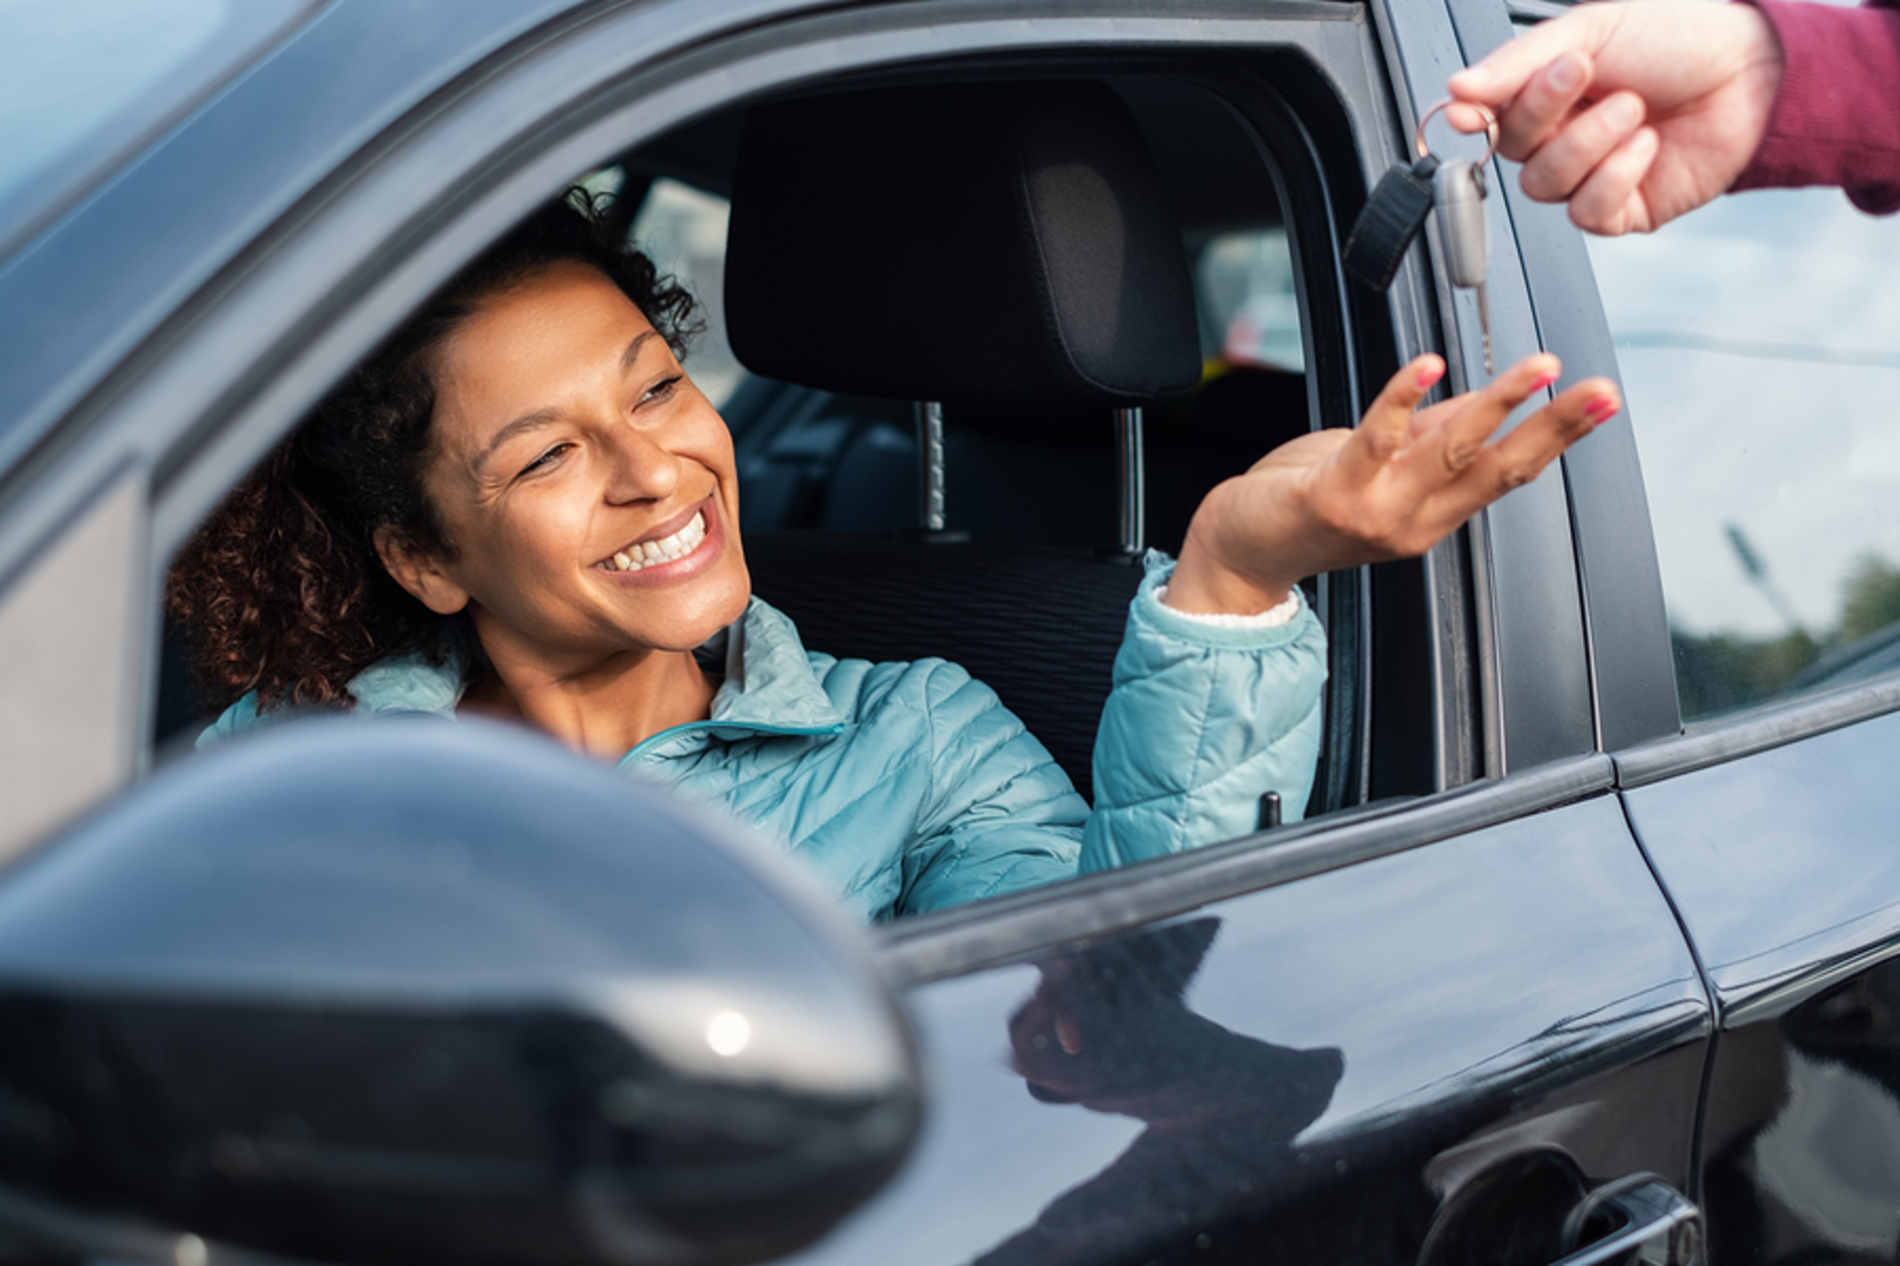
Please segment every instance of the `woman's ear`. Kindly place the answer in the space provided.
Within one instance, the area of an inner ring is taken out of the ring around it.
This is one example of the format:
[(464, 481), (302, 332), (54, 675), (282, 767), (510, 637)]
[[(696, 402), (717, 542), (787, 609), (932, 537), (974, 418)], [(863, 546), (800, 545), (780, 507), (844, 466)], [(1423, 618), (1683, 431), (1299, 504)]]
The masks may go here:
[(386, 526), (377, 528), (373, 537), (374, 546), (386, 569), (399, 585), (435, 613), (445, 615), (457, 613), (467, 606), (471, 595), (442, 571), (434, 554), (419, 549), (392, 528)]

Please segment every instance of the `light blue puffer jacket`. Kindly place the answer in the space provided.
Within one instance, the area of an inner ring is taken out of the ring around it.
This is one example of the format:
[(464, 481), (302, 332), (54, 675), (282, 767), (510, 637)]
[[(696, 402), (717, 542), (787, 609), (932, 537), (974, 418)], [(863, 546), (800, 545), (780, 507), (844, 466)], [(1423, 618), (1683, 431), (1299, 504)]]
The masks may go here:
[[(1193, 622), (1163, 606), (1154, 595), (1173, 565), (1153, 553), (1129, 618), (1094, 754), (1097, 805), (1092, 812), (1048, 753), (989, 688), (942, 659), (876, 664), (805, 651), (790, 619), (756, 598), (724, 635), (726, 678), (714, 697), (710, 719), (668, 729), (638, 744), (618, 764), (729, 810), (784, 842), (867, 920), (918, 913), (1228, 838), (1253, 829), (1260, 793), (1279, 789), (1289, 822), (1303, 813), (1317, 757), (1325, 638), (1310, 610), (1274, 630), (1231, 630)], [(375, 664), (349, 685), (360, 713), (426, 712), (452, 716), (462, 690), (463, 665), (433, 666), (417, 655)], [(200, 737), (201, 746), (294, 714), (282, 710), (259, 715), (247, 694)]]

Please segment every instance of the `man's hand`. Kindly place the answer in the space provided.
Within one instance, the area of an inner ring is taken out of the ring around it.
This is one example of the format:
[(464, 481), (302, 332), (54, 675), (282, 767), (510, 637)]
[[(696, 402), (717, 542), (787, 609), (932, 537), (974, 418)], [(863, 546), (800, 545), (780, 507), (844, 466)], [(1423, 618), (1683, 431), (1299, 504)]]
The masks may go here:
[(1166, 605), (1188, 612), (1250, 614), (1279, 605), (1302, 576), (1423, 553), (1484, 507), (1531, 479), (1568, 447), (1621, 409), (1615, 383), (1599, 377), (1574, 385), (1495, 443), (1490, 438), (1518, 404), (1557, 380), (1561, 363), (1551, 354), (1538, 354), (1519, 362), (1484, 388), (1417, 411), (1417, 404), (1444, 373), (1444, 362), (1432, 354), (1415, 359), (1391, 380), (1355, 430), (1330, 429), (1298, 438), (1272, 451), (1244, 474), (1216, 485), (1196, 512), (1167, 591)]
[[(1751, 6), (1695, 0), (1645, 0), (1641, 3), (1591, 3), (1539, 25), (1448, 81), (1453, 99), (1489, 105), (1500, 119), (1502, 155), (1525, 164), (1520, 178), (1525, 194), (1542, 202), (1568, 202), (1570, 218), (1583, 229), (1605, 235), (1651, 231), (1723, 193), (1747, 165), (1762, 140), (1781, 77), (1782, 51), (1765, 18)], [(1482, 126), (1477, 114), (1452, 108), (1452, 125), (1471, 132)]]

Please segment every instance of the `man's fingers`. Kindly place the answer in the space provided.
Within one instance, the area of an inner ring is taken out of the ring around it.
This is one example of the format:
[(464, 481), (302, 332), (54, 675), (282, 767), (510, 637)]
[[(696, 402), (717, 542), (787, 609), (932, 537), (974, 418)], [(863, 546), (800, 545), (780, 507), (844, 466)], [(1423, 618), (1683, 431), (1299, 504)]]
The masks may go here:
[(1501, 107), (1517, 96), (1536, 74), (1570, 51), (1593, 58), (1619, 17), (1606, 11), (1613, 6), (1583, 6), (1558, 18), (1540, 24), (1504, 44), (1476, 64), (1451, 76), (1448, 85), (1453, 98)]
[(1357, 473), (1361, 479), (1367, 478), (1405, 444), (1410, 436), (1413, 411), (1426, 394), (1442, 377), (1445, 371), (1445, 362), (1437, 355), (1427, 354), (1416, 358), (1394, 375), (1365, 413), (1353, 434), (1353, 442), (1347, 446), (1350, 461), (1363, 466)]
[(1589, 58), (1577, 51), (1566, 51), (1532, 77), (1525, 87), (1501, 114), (1499, 151), (1507, 158), (1520, 162), (1536, 153), (1568, 120), (1590, 83), (1593, 67)]
[(1632, 231), (1649, 231), (1658, 227), (1641, 187), (1659, 154), (1660, 138), (1653, 128), (1643, 127), (1608, 154), (1579, 186), (1570, 200), (1569, 213), (1571, 220), (1584, 230), (1613, 237)]
[(1642, 129), (1645, 112), (1642, 99), (1633, 93), (1617, 92), (1569, 119), (1534, 152), (1521, 155), (1527, 160), (1520, 175), (1521, 187), (1528, 196), (1541, 202), (1560, 202), (1569, 199), (1600, 165)]

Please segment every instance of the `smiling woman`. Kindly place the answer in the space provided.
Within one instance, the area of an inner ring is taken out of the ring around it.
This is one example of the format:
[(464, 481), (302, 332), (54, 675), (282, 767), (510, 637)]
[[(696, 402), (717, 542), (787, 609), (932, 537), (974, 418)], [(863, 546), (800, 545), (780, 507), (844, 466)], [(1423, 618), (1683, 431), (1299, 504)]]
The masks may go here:
[(727, 430), (634, 301), (595, 267), (567, 259), (490, 298), (435, 355), (436, 403), (422, 490), (454, 552), (413, 542), (390, 528), (376, 533), (376, 548), (397, 583), (438, 616), (467, 611), (488, 666), (461, 701), (462, 709), (522, 719), (591, 754), (614, 759), (658, 731), (704, 718), (713, 693), (689, 653), (743, 613), (750, 586), (737, 535), (735, 459)]
[(1424, 550), (1485, 503), (1527, 479), (1616, 409), (1615, 389), (1601, 379), (1578, 384), (1495, 444), (1485, 442), (1512, 408), (1556, 378), (1554, 357), (1530, 357), (1483, 391), (1413, 412), (1444, 366), (1424, 356), (1397, 375), (1358, 429), (1298, 438), (1207, 494), (1176, 563), (1154, 554), (1133, 605), (1096, 747), (1096, 805), (1091, 811), (1047, 752), (985, 685), (943, 660), (875, 664), (806, 651), (789, 619), (753, 596), (740, 540), (734, 455), (725, 424), (679, 365), (691, 321), (690, 299), (568, 201), (537, 215), (473, 264), (338, 390), (203, 529), (173, 568), (170, 612), (196, 635), (200, 685), (225, 709), (201, 744), (321, 707), (507, 718), (726, 808), (775, 834), (867, 919), (921, 912), (1245, 833), (1261, 788), (1282, 788), (1289, 818), (1301, 815), (1318, 751), (1325, 638), (1294, 582), (1316, 571)]

